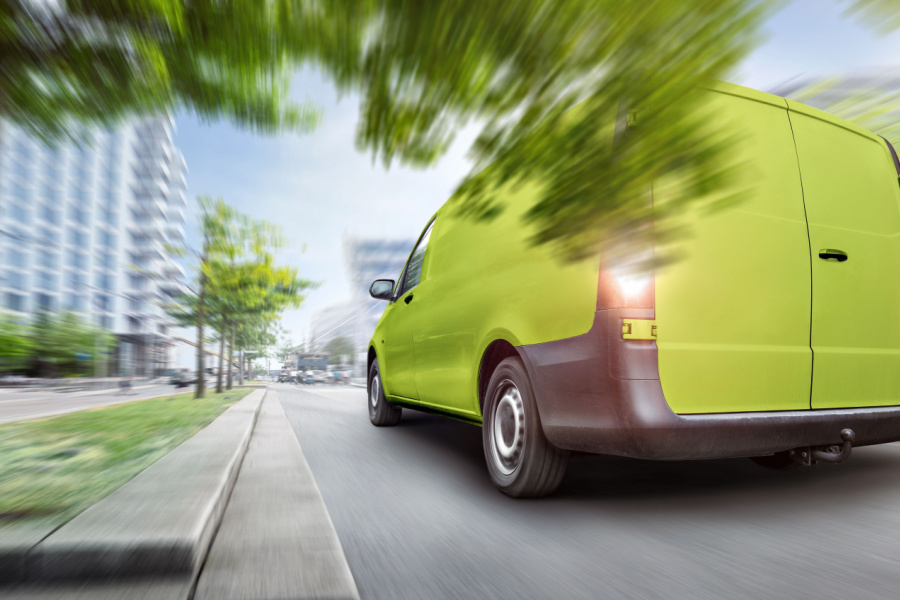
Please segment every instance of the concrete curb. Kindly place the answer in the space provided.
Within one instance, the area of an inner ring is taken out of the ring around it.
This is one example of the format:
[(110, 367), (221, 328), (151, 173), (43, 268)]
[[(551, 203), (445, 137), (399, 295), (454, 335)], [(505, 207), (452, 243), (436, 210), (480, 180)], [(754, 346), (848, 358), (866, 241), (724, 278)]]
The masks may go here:
[(296, 599), (359, 600), (359, 594), (340, 542), (323, 499), (294, 432), (281, 405), (277, 392), (273, 390), (265, 399), (246, 457), (227, 508), (197, 583), (194, 600), (247, 600)]
[(266, 390), (256, 390), (228, 409), (208, 426), (142, 472), (129, 482), (27, 550), (24, 557), (13, 552), (3, 555), (9, 566), (19, 566), (18, 572), (7, 570), (18, 582), (127, 577), (150, 575), (192, 575), (197, 573), (224, 512), (252, 434)]

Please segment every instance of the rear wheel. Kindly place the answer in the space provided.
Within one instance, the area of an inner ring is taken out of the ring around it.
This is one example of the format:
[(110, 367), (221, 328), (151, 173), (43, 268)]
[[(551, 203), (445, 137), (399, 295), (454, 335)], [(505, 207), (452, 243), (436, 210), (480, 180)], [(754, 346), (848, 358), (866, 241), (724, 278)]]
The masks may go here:
[(563, 479), (568, 461), (568, 453), (553, 446), (546, 438), (542, 429), (532, 388), (523, 363), (517, 356), (502, 361), (491, 376), (487, 391), (484, 409), (483, 442), (488, 471), (495, 486), (506, 495), (519, 498), (545, 496), (555, 491)]
[(397, 424), (401, 417), (402, 409), (391, 404), (385, 397), (378, 364), (376, 359), (370, 368), (368, 380), (368, 410), (371, 423), (376, 426), (393, 426)]

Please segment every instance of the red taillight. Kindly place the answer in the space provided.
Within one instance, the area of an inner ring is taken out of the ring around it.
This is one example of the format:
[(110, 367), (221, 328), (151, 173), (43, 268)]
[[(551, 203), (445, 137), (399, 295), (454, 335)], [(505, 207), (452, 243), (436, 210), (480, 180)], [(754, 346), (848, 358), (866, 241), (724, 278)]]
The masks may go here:
[(654, 308), (654, 276), (650, 273), (634, 274), (629, 272), (612, 269), (601, 268), (599, 279), (597, 309), (632, 308)]

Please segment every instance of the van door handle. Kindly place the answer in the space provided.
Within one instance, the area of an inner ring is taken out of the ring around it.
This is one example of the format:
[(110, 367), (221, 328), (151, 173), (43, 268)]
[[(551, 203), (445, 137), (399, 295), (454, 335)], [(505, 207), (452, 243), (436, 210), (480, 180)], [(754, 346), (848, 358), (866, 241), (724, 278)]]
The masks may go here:
[(408, 304), (412, 301), (413, 297), (413, 294), (410, 294), (404, 298), (404, 301), (407, 305)]
[(834, 249), (824, 249), (820, 250), (818, 255), (820, 259), (829, 260), (836, 260), (839, 262), (843, 262), (848, 260), (848, 255), (844, 252), (840, 250)]

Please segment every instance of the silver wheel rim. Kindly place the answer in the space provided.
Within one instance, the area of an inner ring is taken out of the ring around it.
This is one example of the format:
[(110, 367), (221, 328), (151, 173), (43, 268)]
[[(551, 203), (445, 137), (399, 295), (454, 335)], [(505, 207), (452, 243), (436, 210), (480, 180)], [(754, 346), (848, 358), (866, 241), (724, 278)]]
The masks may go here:
[(370, 400), (371, 406), (373, 410), (377, 408), (378, 399), (380, 384), (379, 378), (377, 374), (373, 377), (370, 388)]
[(520, 392), (512, 381), (506, 380), (499, 386), (497, 394), (499, 398), (494, 407), (490, 432), (491, 448), (495, 464), (502, 474), (507, 475), (512, 474), (518, 466), (524, 444), (524, 430), (525, 420), (524, 407)]

